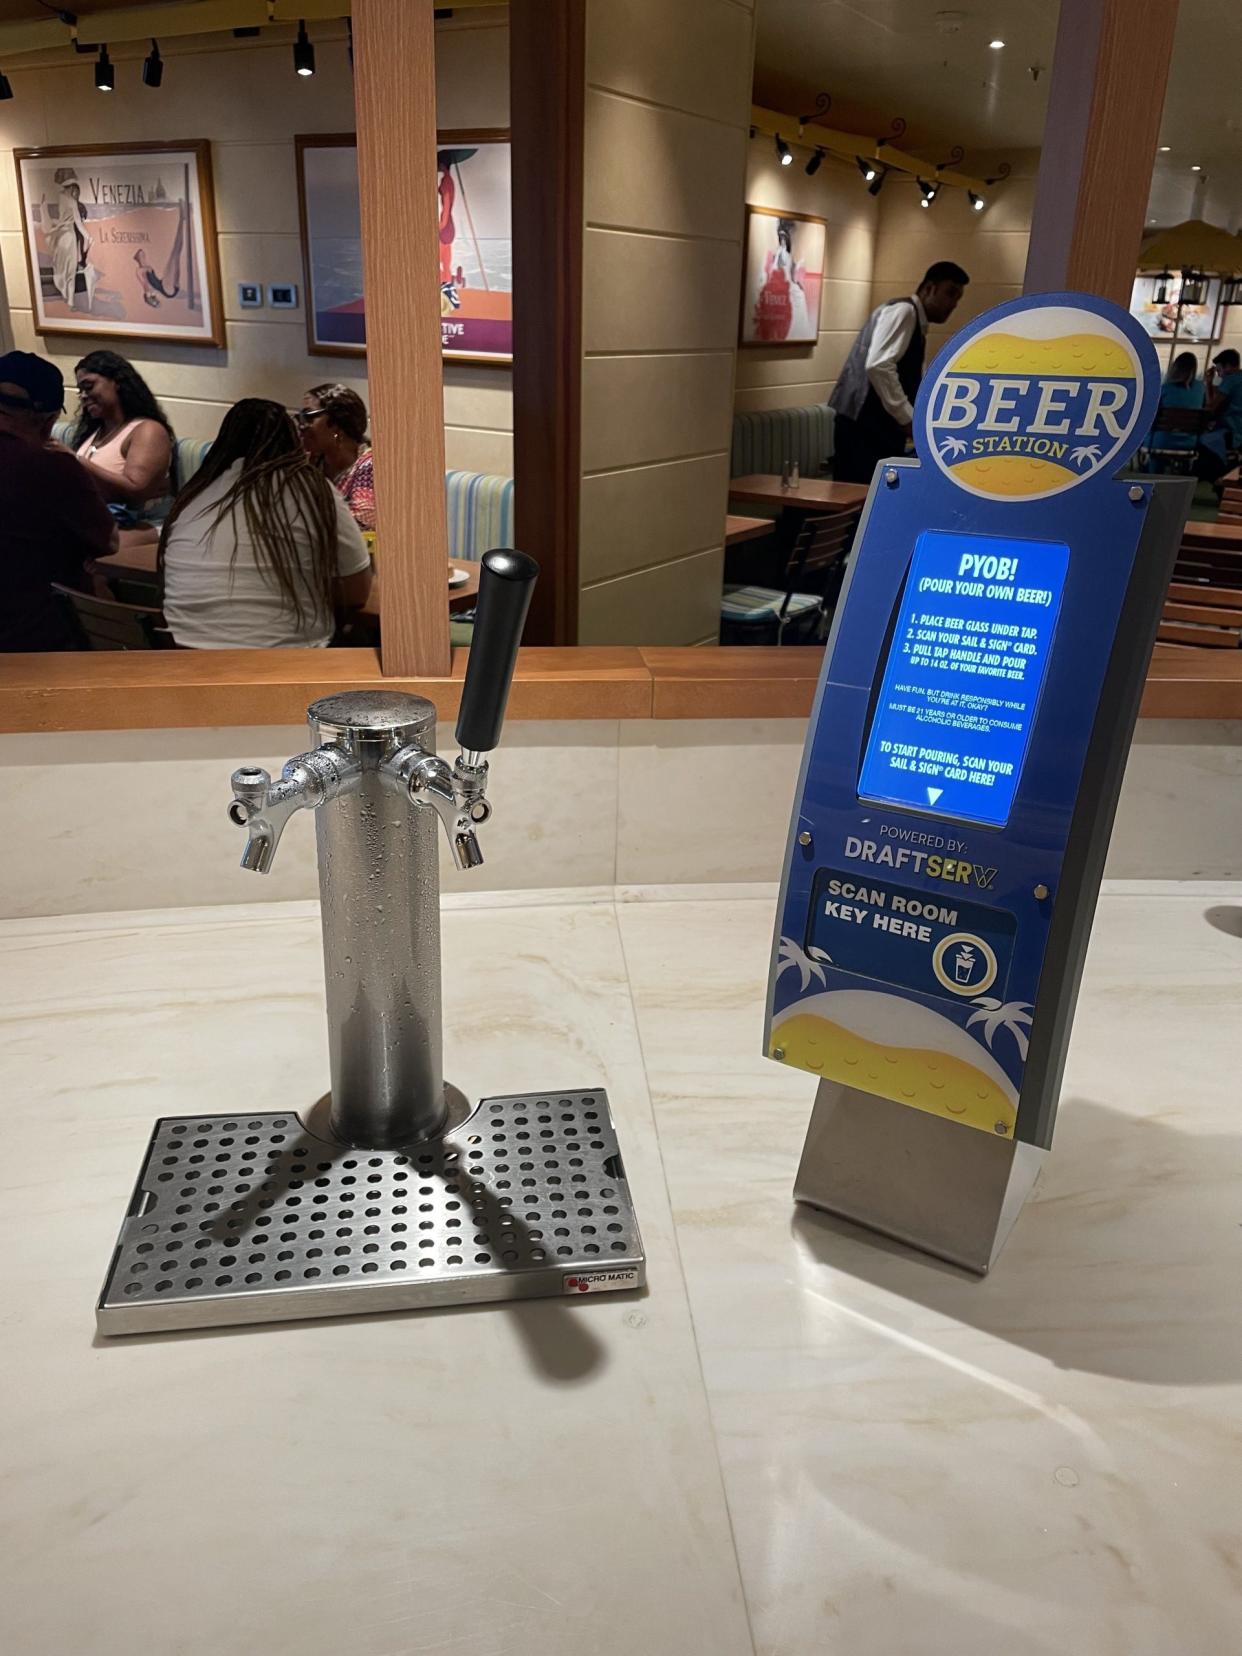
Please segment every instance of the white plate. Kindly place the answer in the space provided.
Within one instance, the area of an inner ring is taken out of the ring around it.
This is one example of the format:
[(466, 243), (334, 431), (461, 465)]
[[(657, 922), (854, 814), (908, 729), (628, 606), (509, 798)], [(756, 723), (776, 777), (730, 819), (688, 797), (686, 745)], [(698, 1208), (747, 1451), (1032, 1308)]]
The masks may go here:
[(467, 583), (470, 577), (468, 570), (459, 566), (450, 565), (448, 579), (449, 588), (457, 588)]

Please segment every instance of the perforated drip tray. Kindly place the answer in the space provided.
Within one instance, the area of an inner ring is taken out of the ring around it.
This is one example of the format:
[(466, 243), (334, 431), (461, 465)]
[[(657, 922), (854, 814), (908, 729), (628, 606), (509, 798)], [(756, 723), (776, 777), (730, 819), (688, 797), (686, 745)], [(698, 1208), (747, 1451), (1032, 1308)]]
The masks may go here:
[(636, 1288), (645, 1284), (644, 1256), (605, 1091), (485, 1099), (467, 1120), (440, 1138), (400, 1151), (366, 1151), (323, 1140), (290, 1113), (160, 1119), (156, 1124), (97, 1308), (98, 1332), (115, 1335)]

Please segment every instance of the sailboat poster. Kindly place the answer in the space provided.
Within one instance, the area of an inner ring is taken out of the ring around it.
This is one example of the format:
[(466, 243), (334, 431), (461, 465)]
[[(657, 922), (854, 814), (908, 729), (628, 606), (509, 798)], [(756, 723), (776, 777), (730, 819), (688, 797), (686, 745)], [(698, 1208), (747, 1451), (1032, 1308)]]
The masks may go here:
[(219, 346), (224, 340), (208, 142), (18, 149), (16, 155), (34, 327), (37, 334), (72, 334)]
[[(507, 131), (442, 132), (437, 136), (436, 169), (438, 299), (445, 359), (504, 363), (512, 358), (512, 257), (510, 147)], [(356, 145), (354, 134), (298, 136), (297, 149), (309, 350), (320, 355), (363, 355), (366, 347), (366, 319)]]

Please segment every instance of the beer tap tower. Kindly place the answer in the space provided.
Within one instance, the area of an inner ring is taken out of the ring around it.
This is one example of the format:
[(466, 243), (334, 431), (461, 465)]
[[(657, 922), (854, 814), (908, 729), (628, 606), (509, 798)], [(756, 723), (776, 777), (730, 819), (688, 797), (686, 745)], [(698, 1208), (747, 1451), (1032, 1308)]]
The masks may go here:
[(476, 830), (490, 819), (487, 754), (496, 747), (538, 565), (520, 552), (492, 551), (484, 556), (476, 624), (456, 730), (460, 751), (452, 766), (435, 753), (436, 709), (430, 701), (397, 692), (351, 692), (320, 699), (308, 709), (311, 749), (287, 762), (278, 780), (252, 766), (234, 771), (230, 818), (248, 832), (241, 867), (268, 873), (291, 815), (315, 811), (332, 1090), (318, 1105), (295, 1099), (276, 1112), (237, 1107), (228, 1115), (163, 1118), (156, 1123), (96, 1310), (99, 1333), (111, 1335), (632, 1288), (645, 1282), (644, 1257), (605, 1090), (557, 1090), (487, 1099), (474, 1107), (443, 1078), (437, 819), (459, 869), (483, 862)]

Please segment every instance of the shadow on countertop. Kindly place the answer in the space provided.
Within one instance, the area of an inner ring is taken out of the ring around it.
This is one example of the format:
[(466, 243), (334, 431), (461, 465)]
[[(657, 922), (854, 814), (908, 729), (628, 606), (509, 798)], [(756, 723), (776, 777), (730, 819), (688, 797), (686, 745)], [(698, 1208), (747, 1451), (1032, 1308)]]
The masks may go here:
[[(1037, 1185), (989, 1276), (982, 1278), (827, 1213), (799, 1205), (790, 1223), (796, 1242), (823, 1264), (1045, 1357), (1057, 1366), (1151, 1384), (1212, 1385), (1242, 1380), (1242, 1319), (1238, 1310), (1238, 1284), (1242, 1276), (1242, 1137), (1197, 1133), (1162, 1116), (1132, 1117), (1082, 1097), (1063, 1100), (1053, 1149)], [(1193, 1118), (1193, 1098), (1169, 1100), (1188, 1124)]]

